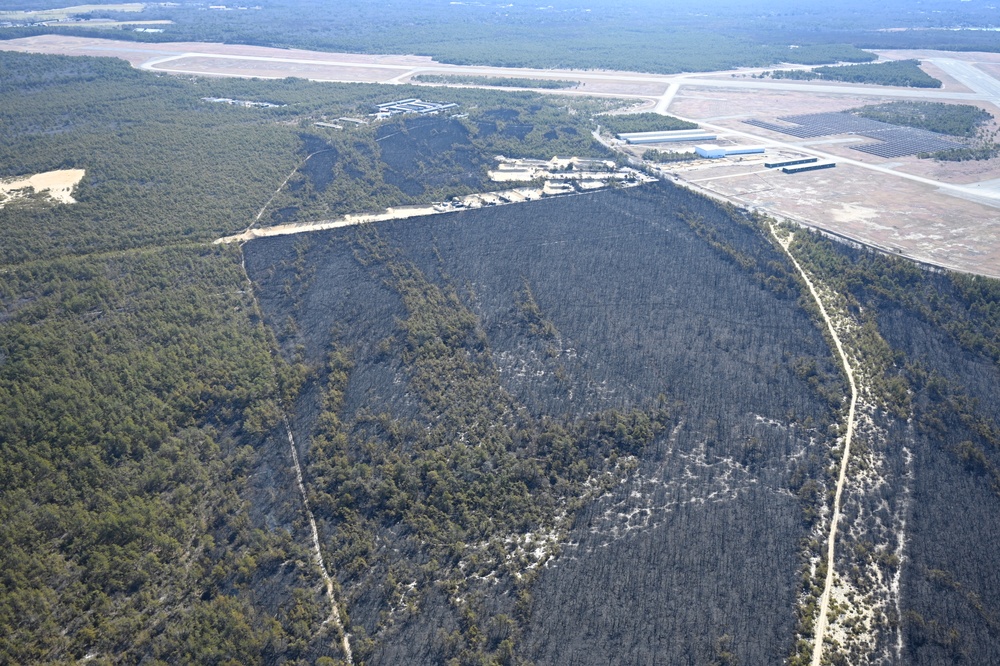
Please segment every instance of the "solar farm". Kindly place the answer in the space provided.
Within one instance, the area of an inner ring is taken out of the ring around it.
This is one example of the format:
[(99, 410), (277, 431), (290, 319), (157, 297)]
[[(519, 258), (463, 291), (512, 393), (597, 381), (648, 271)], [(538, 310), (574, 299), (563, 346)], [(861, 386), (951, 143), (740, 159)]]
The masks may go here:
[(920, 129), (899, 126), (846, 113), (818, 113), (777, 118), (783, 125), (752, 119), (742, 121), (750, 125), (794, 136), (801, 139), (847, 134), (854, 134), (874, 139), (878, 142), (850, 147), (855, 150), (884, 158), (893, 158), (963, 148), (964, 144), (942, 138), (939, 134)]

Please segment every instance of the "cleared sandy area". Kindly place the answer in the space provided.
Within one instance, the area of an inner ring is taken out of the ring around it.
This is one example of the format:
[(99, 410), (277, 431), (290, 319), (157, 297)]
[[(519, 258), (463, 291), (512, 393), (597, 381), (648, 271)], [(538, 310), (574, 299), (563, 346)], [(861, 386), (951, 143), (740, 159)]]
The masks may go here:
[(945, 194), (931, 186), (897, 178), (885, 178), (873, 184), (871, 171), (850, 165), (839, 165), (833, 169), (795, 174), (786, 174), (776, 169), (763, 169), (763, 159), (713, 167), (698, 166), (688, 171), (680, 167), (667, 167), (681, 179), (752, 209), (794, 220), (931, 264), (1000, 278), (1000, 209)]
[(0, 179), (0, 208), (17, 199), (30, 196), (29, 190), (35, 194), (45, 194), (56, 203), (71, 204), (76, 202), (71, 193), (85, 175), (85, 171), (80, 169), (70, 169), (53, 171), (10, 179)]
[[(749, 158), (703, 161), (664, 167), (681, 179), (749, 207), (799, 221), (893, 252), (936, 265), (1000, 278), (1000, 200), (975, 200), (976, 193), (994, 197), (1000, 192), (1000, 159), (952, 163), (921, 159), (914, 156), (885, 159), (850, 149), (855, 145), (873, 142), (865, 137), (845, 135), (804, 139), (751, 126), (742, 121), (751, 118), (772, 122), (783, 116), (824, 112), (836, 112), (892, 100), (888, 99), (760, 90), (750, 91), (687, 87), (674, 99), (670, 112), (720, 129), (720, 143), (752, 145), (758, 142), (768, 145), (768, 160), (821, 155), (819, 159), (839, 162), (835, 169), (791, 175), (763, 168), (764, 159)], [(917, 176), (946, 184), (967, 186), (968, 192), (940, 189), (931, 183), (915, 182), (892, 174)], [(997, 110), (983, 101), (976, 104), (995, 114)], [(871, 170), (842, 162), (848, 160), (870, 166)]]
[[(893, 101), (888, 97), (861, 97), (839, 94), (825, 94), (780, 90), (741, 90), (737, 89), (723, 90), (707, 87), (685, 87), (675, 97), (669, 111), (676, 115), (704, 120), (717, 119), (720, 124), (731, 124), (742, 129), (753, 129), (739, 120), (752, 118), (765, 119), (791, 115), (826, 112), (837, 112), (866, 105)], [(794, 140), (793, 136), (781, 135), (790, 140)]]

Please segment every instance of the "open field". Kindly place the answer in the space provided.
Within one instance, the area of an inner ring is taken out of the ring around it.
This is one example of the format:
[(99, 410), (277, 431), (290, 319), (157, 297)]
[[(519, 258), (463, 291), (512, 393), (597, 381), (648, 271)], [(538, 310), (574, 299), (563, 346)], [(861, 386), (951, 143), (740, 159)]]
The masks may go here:
[(13, 21), (55, 21), (64, 20), (72, 16), (98, 11), (111, 12), (142, 12), (145, 6), (143, 3), (121, 3), (123, 4), (91, 5), (81, 5), (45, 10), (19, 11), (0, 11), (0, 20)]
[[(850, 165), (839, 165), (836, 169), (796, 174), (786, 174), (777, 169), (764, 169), (761, 160), (734, 166), (724, 165), (686, 172), (675, 166), (669, 167), (682, 179), (748, 207), (802, 222), (817, 228), (832, 230), (841, 235), (928, 263), (1000, 277), (1000, 211), (975, 202), (944, 195), (926, 185), (901, 179), (886, 178), (873, 188), (869, 171)], [(899, 202), (907, 202), (904, 210)]]
[[(626, 72), (560, 70), (443, 65), (427, 57), (326, 53), (237, 45), (186, 43), (145, 44), (98, 39), (47, 35), (0, 42), (0, 49), (42, 53), (121, 57), (140, 69), (161, 72), (238, 77), (283, 78), (289, 76), (318, 80), (402, 84), (421, 74), (454, 74), (580, 81), (578, 89), (547, 91), (554, 94), (614, 97), (696, 122), (719, 133), (723, 143), (766, 145), (770, 151), (790, 151), (837, 162), (838, 169), (786, 178), (785, 174), (738, 174), (762, 168), (726, 160), (669, 170), (699, 187), (765, 211), (785, 216), (920, 260), (960, 270), (1000, 276), (1000, 160), (948, 164), (908, 157), (887, 160), (850, 149), (852, 145), (871, 140), (849, 135), (800, 139), (743, 123), (749, 117), (770, 122), (787, 115), (838, 111), (901, 99), (970, 103), (1000, 116), (1000, 54), (899, 51), (879, 53), (889, 59), (917, 58), (925, 61), (928, 71), (945, 81), (942, 89), (919, 89), (750, 78), (757, 70), (667, 76)], [(850, 212), (860, 208), (869, 211), (860, 217)]]

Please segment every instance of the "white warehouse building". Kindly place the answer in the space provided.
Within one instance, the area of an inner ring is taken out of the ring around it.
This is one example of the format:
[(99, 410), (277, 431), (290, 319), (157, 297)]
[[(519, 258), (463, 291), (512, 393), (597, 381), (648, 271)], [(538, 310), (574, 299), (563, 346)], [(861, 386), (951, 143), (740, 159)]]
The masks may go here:
[(707, 133), (703, 130), (699, 129), (691, 130), (679, 130), (650, 132), (628, 133), (621, 133), (617, 135), (619, 139), (624, 141), (629, 144), (667, 143), (678, 142), (703, 141), (711, 141), (716, 139), (715, 135)]
[(701, 157), (706, 158), (715, 159), (738, 155), (761, 154), (765, 154), (765, 148), (761, 147), (741, 147), (737, 146), (731, 147), (724, 147), (712, 144), (706, 145), (699, 145), (695, 147), (695, 152)]

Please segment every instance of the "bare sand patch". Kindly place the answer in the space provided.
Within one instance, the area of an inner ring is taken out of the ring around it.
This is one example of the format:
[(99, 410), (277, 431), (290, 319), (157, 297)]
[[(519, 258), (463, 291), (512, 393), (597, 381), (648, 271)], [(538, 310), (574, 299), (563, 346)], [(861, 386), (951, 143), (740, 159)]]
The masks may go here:
[(72, 196), (72, 192), (85, 175), (85, 170), (79, 169), (67, 169), (47, 172), (10, 179), (0, 179), (0, 208), (14, 200), (28, 196), (28, 189), (35, 194), (45, 194), (56, 203), (71, 204), (77, 202)]
[(835, 221), (839, 223), (847, 223), (858, 222), (865, 223), (877, 219), (881, 214), (879, 210), (857, 204), (847, 203), (841, 203), (839, 209), (831, 209), (830, 213)]
[[(696, 185), (742, 205), (824, 229), (887, 251), (939, 266), (1000, 278), (1000, 209), (947, 194), (931, 186), (898, 178), (873, 178), (872, 172), (856, 166), (840, 164), (835, 169), (788, 175), (777, 170), (747, 174), (745, 178), (706, 179), (713, 171), (699, 170), (695, 176), (675, 167), (678, 176), (685, 180), (699, 179)], [(747, 171), (758, 171), (747, 164)], [(720, 173), (733, 171), (731, 166)]]

